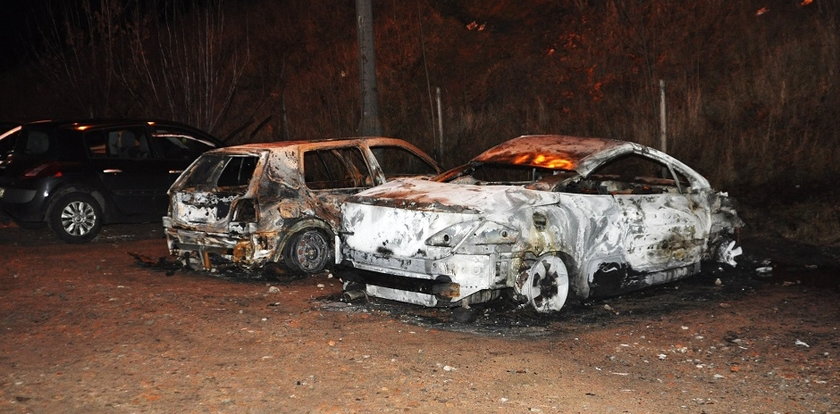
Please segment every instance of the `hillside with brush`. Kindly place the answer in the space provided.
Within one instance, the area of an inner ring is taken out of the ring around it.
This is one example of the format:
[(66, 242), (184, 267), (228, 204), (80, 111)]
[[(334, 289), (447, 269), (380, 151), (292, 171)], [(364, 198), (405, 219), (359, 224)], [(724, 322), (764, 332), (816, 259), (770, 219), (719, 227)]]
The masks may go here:
[[(840, 134), (836, 125), (840, 115), (840, 4), (818, 0), (681, 1), (677, 0), (591, 1), (373, 0), (381, 120), (385, 135), (401, 137), (435, 154), (448, 168), (497, 143), (525, 133), (550, 133), (617, 138), (659, 147), (660, 81), (664, 82), (669, 152), (708, 176), (713, 184), (762, 203), (769, 194), (796, 196), (808, 188), (822, 189), (840, 176)], [(234, 143), (358, 135), (360, 101), (354, 2), (290, 0), (115, 2), (100, 0), (80, 0), (80, 7), (53, 6), (51, 29), (34, 32), (29, 62), (4, 73), (0, 87), (8, 97), (0, 105), (3, 118), (24, 119), (82, 116), (143, 116), (167, 118), (194, 124)], [(828, 219), (838, 214), (829, 201)], [(437, 118), (438, 90), (442, 117)]]

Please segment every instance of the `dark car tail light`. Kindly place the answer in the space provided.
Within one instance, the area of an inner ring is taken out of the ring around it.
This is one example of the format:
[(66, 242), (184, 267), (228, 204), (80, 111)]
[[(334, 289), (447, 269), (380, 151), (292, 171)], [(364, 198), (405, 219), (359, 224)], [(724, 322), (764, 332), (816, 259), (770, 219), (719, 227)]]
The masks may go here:
[(61, 164), (56, 162), (49, 162), (47, 163), (40, 164), (32, 168), (25, 170), (22, 175), (26, 178), (60, 177), (63, 175), (61, 168)]
[(233, 212), (231, 222), (257, 222), (257, 209), (255, 199), (239, 199), (237, 202)]

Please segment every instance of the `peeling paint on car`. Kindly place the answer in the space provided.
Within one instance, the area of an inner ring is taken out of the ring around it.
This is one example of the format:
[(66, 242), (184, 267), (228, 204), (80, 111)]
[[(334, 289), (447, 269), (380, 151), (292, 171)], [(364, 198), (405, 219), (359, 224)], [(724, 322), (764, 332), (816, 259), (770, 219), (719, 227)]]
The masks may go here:
[[(568, 295), (584, 299), (669, 282), (698, 272), (701, 260), (717, 260), (731, 264), (740, 251), (731, 244), (741, 223), (726, 194), (713, 192), (707, 180), (682, 163), (657, 150), (634, 143), (613, 140), (559, 136), (525, 136), (506, 142), (481, 154), (465, 165), (447, 172), (431, 180), (400, 179), (355, 195), (343, 203), (340, 235), (342, 263), (357, 270), (354, 286), (364, 286), (368, 295), (429, 306), (467, 305), (493, 299), (504, 289), (541, 311), (559, 310)], [(607, 175), (614, 162), (628, 159), (664, 177)], [(409, 286), (411, 280), (458, 286), (457, 294), (443, 295)], [(513, 166), (517, 170), (495, 181), (482, 177), (481, 168), (502, 170)], [(399, 278), (399, 284), (385, 277), (371, 277), (373, 273)]]

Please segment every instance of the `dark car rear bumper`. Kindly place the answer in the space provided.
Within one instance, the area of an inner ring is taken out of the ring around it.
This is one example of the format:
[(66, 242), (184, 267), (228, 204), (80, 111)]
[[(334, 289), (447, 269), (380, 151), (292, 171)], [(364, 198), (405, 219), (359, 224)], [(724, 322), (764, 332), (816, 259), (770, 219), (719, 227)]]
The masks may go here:
[(7, 216), (17, 222), (31, 223), (44, 221), (48, 205), (47, 198), (52, 187), (51, 183), (46, 182), (42, 182), (35, 188), (29, 188), (9, 187), (0, 182), (0, 186), (3, 190), (2, 198), (0, 196), (0, 210)]

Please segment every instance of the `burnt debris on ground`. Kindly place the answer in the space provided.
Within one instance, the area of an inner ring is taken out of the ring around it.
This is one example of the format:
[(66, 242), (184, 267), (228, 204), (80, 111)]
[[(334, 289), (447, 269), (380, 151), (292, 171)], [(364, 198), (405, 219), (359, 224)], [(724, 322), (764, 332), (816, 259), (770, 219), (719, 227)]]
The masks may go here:
[[(561, 334), (584, 326), (629, 323), (641, 318), (665, 318), (681, 310), (703, 307), (727, 308), (736, 307), (739, 298), (753, 294), (765, 287), (799, 285), (803, 287), (832, 288), (840, 293), (840, 266), (837, 259), (840, 249), (820, 248), (783, 240), (750, 239), (745, 241), (745, 254), (736, 268), (716, 265), (706, 268), (702, 273), (678, 282), (618, 296), (580, 302), (569, 301), (560, 313), (541, 314), (523, 306), (499, 299), (483, 304), (472, 305), (467, 316), (461, 314), (462, 310), (450, 308), (428, 308), (371, 298), (362, 298), (346, 304), (328, 304), (341, 299), (337, 294), (319, 298), (320, 307), (331, 310), (380, 313), (411, 324), (431, 328), (474, 333), (482, 335), (525, 337)], [(770, 267), (769, 273), (756, 270)]]
[(748, 268), (728, 269), (706, 272), (679, 282), (630, 293), (625, 295), (581, 302), (570, 301), (561, 312), (545, 314), (538, 313), (525, 306), (515, 304), (502, 298), (483, 304), (471, 305), (470, 315), (461, 315), (461, 308), (428, 308), (373, 298), (363, 298), (347, 303), (335, 304), (341, 298), (337, 295), (329, 295), (317, 299), (319, 307), (323, 309), (350, 312), (369, 312), (387, 315), (401, 321), (424, 327), (494, 336), (532, 337), (558, 334), (581, 326), (626, 323), (641, 318), (665, 317), (686, 308), (706, 306), (737, 306), (730, 303), (745, 295), (751, 294), (770, 281), (754, 277)]
[(235, 267), (219, 268), (215, 268), (211, 271), (197, 271), (190, 269), (173, 256), (161, 256), (156, 258), (132, 252), (127, 252), (127, 254), (135, 259), (135, 264), (142, 267), (164, 272), (168, 276), (172, 276), (175, 272), (180, 271), (189, 272), (227, 279), (236, 280), (265, 280), (274, 282), (280, 284), (287, 284), (307, 277), (307, 275), (290, 271), (279, 265), (269, 265), (257, 271), (246, 271)]
[(165, 272), (166, 276), (172, 276), (177, 271), (183, 269), (183, 266), (175, 259), (169, 256), (158, 257), (157, 260), (148, 256), (132, 252), (127, 252), (127, 254), (135, 259), (135, 263), (139, 266)]

